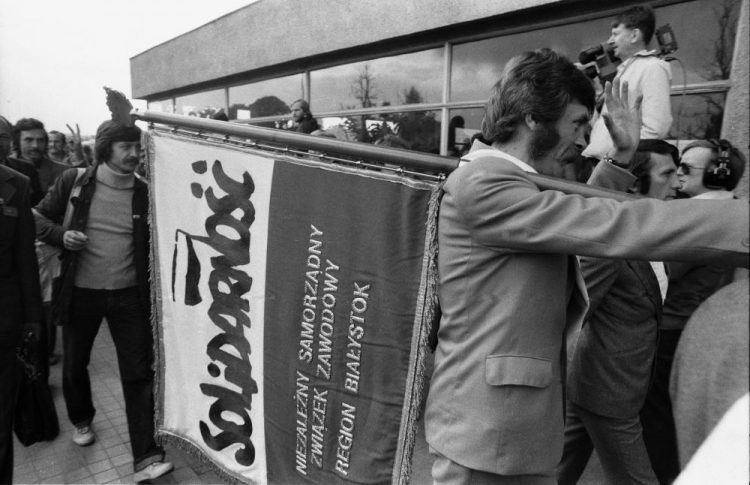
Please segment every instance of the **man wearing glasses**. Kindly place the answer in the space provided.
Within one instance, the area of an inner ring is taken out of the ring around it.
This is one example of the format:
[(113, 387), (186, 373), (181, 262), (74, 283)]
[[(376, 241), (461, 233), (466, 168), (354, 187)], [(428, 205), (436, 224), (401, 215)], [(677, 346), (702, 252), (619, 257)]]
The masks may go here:
[[(677, 345), (687, 321), (700, 304), (716, 291), (732, 281), (735, 269), (703, 264), (669, 263), (669, 287), (664, 305), (656, 356), (655, 374), (640, 415), (645, 444), (656, 476), (662, 484), (670, 483), (680, 472), (672, 404), (669, 395), (670, 374)], [(693, 199), (722, 200), (737, 198), (733, 191), (744, 173), (746, 161), (742, 153), (725, 140), (701, 140), (689, 144), (683, 151), (677, 174), (681, 187), (679, 191)]]

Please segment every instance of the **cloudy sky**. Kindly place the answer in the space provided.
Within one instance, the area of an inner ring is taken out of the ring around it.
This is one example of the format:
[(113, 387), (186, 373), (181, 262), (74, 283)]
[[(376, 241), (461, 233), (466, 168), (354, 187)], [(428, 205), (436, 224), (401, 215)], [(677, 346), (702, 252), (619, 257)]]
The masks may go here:
[[(130, 0), (126, 2), (106, 0), (0, 0), (0, 114), (14, 122), (23, 117), (34, 117), (45, 123), (47, 129), (68, 132), (66, 125), (78, 123), (83, 135), (93, 135), (99, 123), (109, 117), (103, 85), (122, 91), (131, 99), (129, 58), (255, 1), (253, 0)], [(134, 107), (145, 109), (145, 103), (133, 100)]]

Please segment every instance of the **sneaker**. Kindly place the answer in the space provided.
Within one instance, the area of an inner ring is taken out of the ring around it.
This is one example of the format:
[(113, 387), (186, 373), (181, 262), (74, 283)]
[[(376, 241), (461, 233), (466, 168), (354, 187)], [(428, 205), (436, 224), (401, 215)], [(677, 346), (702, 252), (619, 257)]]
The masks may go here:
[(145, 468), (139, 471), (134, 474), (134, 482), (139, 483), (148, 480), (154, 479), (170, 473), (175, 468), (171, 462), (156, 462), (149, 465)]
[(90, 426), (86, 426), (81, 428), (77, 428), (73, 436), (73, 441), (76, 445), (81, 446), (87, 446), (92, 444), (95, 440), (96, 436)]

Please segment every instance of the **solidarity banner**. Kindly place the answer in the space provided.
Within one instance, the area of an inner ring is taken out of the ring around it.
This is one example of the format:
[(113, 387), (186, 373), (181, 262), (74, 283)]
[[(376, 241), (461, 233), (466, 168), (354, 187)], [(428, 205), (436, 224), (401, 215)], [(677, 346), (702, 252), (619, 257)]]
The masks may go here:
[(406, 483), (410, 472), (416, 416), (420, 404), (426, 336), (432, 316), (435, 286), (434, 264), (437, 187), (432, 183), (412, 180), (374, 170), (353, 169), (308, 157), (285, 156), (152, 130), (149, 149), (155, 335), (157, 339), (157, 432), (159, 439), (202, 456), (228, 481), (263, 484)]

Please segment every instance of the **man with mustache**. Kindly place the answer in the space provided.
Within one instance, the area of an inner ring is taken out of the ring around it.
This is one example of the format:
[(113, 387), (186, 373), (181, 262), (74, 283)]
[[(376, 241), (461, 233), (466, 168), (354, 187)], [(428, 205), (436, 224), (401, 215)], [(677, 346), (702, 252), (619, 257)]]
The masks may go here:
[(33, 163), (38, 174), (42, 194), (46, 194), (49, 188), (68, 167), (66, 164), (55, 162), (47, 155), (48, 141), (48, 135), (42, 122), (33, 118), (22, 118), (15, 123), (14, 130), (14, 144), (17, 158)]
[[(527, 172), (555, 176), (562, 156), (584, 131), (594, 108), (595, 94), (589, 79), (566, 58), (548, 49), (521, 53), (507, 63), (487, 105), (482, 134), (489, 145), (472, 147), (468, 162), (452, 172), (444, 183), (437, 230), (439, 249), (437, 256), (438, 295), (442, 312), (433, 372), (425, 413), (426, 439), (435, 458), (431, 473), (436, 484), (556, 484), (555, 468), (562, 456), (564, 440), (564, 402), (568, 345), (576, 342), (589, 302), (576, 256), (664, 261), (692, 260), (747, 267), (750, 209), (746, 201), (716, 201), (710, 205), (691, 200), (666, 202), (647, 198), (622, 202), (602, 197), (586, 198), (550, 190), (541, 192)], [(627, 163), (638, 146), (640, 100), (629, 103), (627, 83), (605, 86), (605, 122), (615, 147), (597, 166), (597, 171), (621, 171), (614, 162)]]
[[(52, 312), (63, 326), (63, 391), (69, 418), (75, 428), (72, 441), (79, 446), (89, 446), (97, 438), (91, 425), (96, 411), (93, 405), (88, 370), (91, 350), (102, 321), (105, 317), (117, 351), (134, 463), (135, 481), (149, 480), (170, 472), (174, 465), (164, 461), (165, 453), (154, 440), (153, 345), (150, 321), (151, 313), (148, 265), (149, 258), (148, 193), (146, 184), (135, 177), (135, 170), (140, 161), (141, 130), (135, 126), (123, 126), (111, 120), (99, 125), (95, 141), (96, 163), (79, 178), (76, 170), (66, 171), (37, 207), (37, 232), (42, 241), (64, 247), (60, 288), (54, 298)], [(70, 228), (66, 231), (62, 226), (71, 191), (79, 187)]]
[[(38, 203), (44, 196), (60, 175), (69, 168), (67, 164), (55, 162), (47, 155), (48, 145), (48, 134), (42, 122), (33, 118), (22, 118), (14, 125), (14, 145), (19, 162), (9, 158), (10, 163), (29, 162), (35, 168), (36, 176), (31, 178), (32, 186), (32, 204)], [(58, 358), (54, 353), (57, 338), (57, 330), (50, 314), (50, 307), (49, 296), (51, 292), (52, 274), (57, 265), (56, 254), (51, 253), (43, 244), (37, 242), (37, 252), (39, 271), (45, 315), (45, 327), (42, 338), (42, 349), (48, 356), (50, 365), (57, 363)]]

